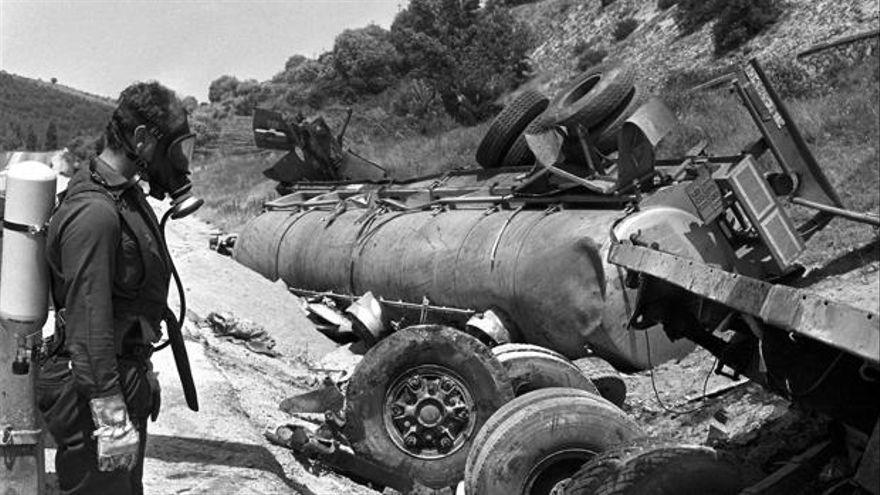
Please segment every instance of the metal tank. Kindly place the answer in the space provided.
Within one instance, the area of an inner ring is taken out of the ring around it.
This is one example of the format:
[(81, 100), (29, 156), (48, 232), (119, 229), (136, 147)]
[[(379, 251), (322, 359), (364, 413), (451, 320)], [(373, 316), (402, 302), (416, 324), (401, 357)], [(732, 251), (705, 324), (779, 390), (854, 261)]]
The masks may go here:
[[(234, 259), (273, 280), (280, 279), (299, 289), (357, 295), (370, 291), (383, 299), (422, 303), (426, 297), (430, 304), (483, 311), (491, 308), (505, 315), (516, 340), (547, 347), (572, 358), (584, 357), (593, 351), (620, 368), (641, 369), (684, 355), (694, 348), (692, 343), (670, 341), (659, 326), (644, 332), (627, 328), (637, 293), (625, 288), (621, 272), (606, 262), (613, 223), (624, 215), (617, 209), (465, 209), (401, 211), (380, 213), (363, 207), (341, 211), (339, 207), (301, 211), (270, 209), (251, 221), (238, 236)], [(668, 208), (650, 214), (650, 209), (617, 229), (625, 236), (645, 225), (668, 232), (684, 254), (716, 262), (718, 249), (685, 236), (697, 218), (683, 210)]]

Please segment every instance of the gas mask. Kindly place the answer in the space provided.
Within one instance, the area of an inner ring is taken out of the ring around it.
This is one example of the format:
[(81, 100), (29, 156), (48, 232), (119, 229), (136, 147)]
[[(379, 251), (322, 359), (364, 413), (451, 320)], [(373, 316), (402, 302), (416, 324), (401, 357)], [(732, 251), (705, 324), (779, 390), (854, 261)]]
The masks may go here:
[(162, 199), (166, 196), (170, 197), (172, 211), (171, 218), (175, 219), (184, 217), (195, 211), (203, 204), (203, 200), (195, 198), (191, 193), (192, 186), (189, 167), (191, 161), (195, 143), (195, 134), (190, 132), (185, 122), (178, 131), (159, 140), (153, 158), (147, 166), (146, 175), (150, 188), (150, 195), (158, 199)]
[(165, 132), (151, 120), (137, 112), (148, 131), (157, 141), (151, 160), (147, 161), (137, 153), (134, 147), (121, 131), (120, 124), (115, 114), (111, 121), (128, 158), (136, 162), (140, 169), (141, 179), (149, 181), (149, 195), (162, 201), (167, 196), (171, 201), (170, 215), (172, 219), (182, 218), (196, 211), (205, 202), (201, 199), (192, 196), (189, 165), (191, 161), (195, 143), (195, 134), (191, 133), (186, 120), (172, 131)]

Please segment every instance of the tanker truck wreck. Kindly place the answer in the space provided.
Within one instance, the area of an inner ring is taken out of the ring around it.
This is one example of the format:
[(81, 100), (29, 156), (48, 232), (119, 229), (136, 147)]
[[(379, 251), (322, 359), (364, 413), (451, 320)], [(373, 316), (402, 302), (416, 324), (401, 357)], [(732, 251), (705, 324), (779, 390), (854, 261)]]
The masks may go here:
[[(607, 68), (586, 73), (551, 101), (536, 92), (522, 92), (492, 123), (477, 151), (478, 168), (401, 181), (350, 172), (372, 166), (345, 150), (334, 154), (318, 175), (297, 164), (317, 159), (298, 128), (268, 110), (255, 113), (254, 128), (258, 143), (291, 152), (266, 174), (278, 178), (285, 195), (271, 203), (241, 231), (233, 249), (234, 259), (272, 280), (282, 279), (296, 295), (330, 299), (347, 314), (356, 335), (370, 348), (348, 381), (343, 407), (331, 411), (315, 438), (290, 440), (291, 447), (352, 467), (355, 462), (336, 447), (346, 445), (367, 464), (353, 468), (360, 476), (405, 490), (416, 483), (437, 489), (462, 484), (469, 495), (504, 493), (562, 493), (562, 483), (599, 451), (640, 435), (639, 428), (617, 408), (623, 400), (609, 364), (621, 371), (643, 370), (686, 355), (698, 345), (713, 349), (700, 332), (728, 328), (732, 321), (730, 304), (675, 284), (658, 283), (621, 259), (620, 246), (640, 246), (722, 273), (760, 281), (786, 281), (801, 275), (797, 259), (807, 240), (836, 216), (878, 225), (876, 216), (846, 210), (807, 148), (757, 61), (731, 76), (732, 86), (761, 132), (761, 138), (739, 155), (712, 157), (698, 146), (682, 158), (658, 159), (654, 149), (676, 120), (661, 101), (644, 96), (629, 68)], [(556, 445), (522, 465), (503, 457), (506, 427), (546, 398), (566, 410), (558, 413), (599, 422), (602, 432), (581, 424), (576, 430), (595, 435), (588, 447)], [(818, 212), (797, 225), (786, 211), (792, 203)], [(875, 402), (860, 427), (877, 419)], [(553, 397), (527, 393), (545, 387)]]

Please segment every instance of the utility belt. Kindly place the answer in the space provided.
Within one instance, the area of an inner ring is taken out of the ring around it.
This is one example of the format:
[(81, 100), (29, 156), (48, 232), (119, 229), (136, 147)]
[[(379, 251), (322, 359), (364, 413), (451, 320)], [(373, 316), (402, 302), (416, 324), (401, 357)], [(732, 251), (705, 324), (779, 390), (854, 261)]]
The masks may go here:
[[(63, 359), (69, 359), (71, 355), (65, 344), (66, 331), (65, 310), (61, 309), (56, 312), (55, 319), (55, 330), (53, 335), (43, 338), (39, 351), (39, 362), (41, 366), (51, 358), (56, 357)], [(126, 345), (117, 356), (118, 359), (132, 359), (144, 361), (149, 360), (154, 351), (153, 346), (148, 344)], [(135, 320), (132, 325), (136, 325), (139, 323)]]

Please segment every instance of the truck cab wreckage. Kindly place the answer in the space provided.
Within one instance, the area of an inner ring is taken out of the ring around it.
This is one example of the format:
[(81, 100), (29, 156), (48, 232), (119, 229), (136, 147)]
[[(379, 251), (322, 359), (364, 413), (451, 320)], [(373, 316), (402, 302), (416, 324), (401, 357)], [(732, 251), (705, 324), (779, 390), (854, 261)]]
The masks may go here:
[[(718, 358), (717, 372), (745, 376), (768, 389), (838, 421), (864, 445), (851, 483), (878, 494), (878, 436), (880, 432), (880, 315), (826, 299), (796, 287), (804, 269), (796, 263), (808, 240), (835, 216), (878, 226), (880, 218), (845, 209), (757, 60), (725, 78), (750, 114), (762, 137), (738, 156), (707, 156), (699, 146), (680, 159), (656, 159), (654, 149), (675, 121), (661, 101), (644, 97), (625, 67), (587, 73), (552, 101), (526, 92), (506, 107), (490, 127), (476, 155), (483, 168), (400, 181), (384, 178), (381, 168), (345, 150), (322, 121), (291, 124), (274, 112), (258, 111), (253, 122), (257, 145), (291, 152), (267, 173), (284, 193), (243, 229), (234, 245), (234, 259), (272, 280), (281, 279), (326, 321), (347, 324), (368, 349), (341, 393), (333, 384), (316, 395), (286, 401), (286, 411), (325, 412), (326, 420), (316, 434), (295, 427), (276, 440), (359, 478), (406, 491), (416, 483), (437, 489), (456, 485), (467, 494), (593, 494), (630, 460), (651, 455), (650, 448), (623, 451), (612, 464), (597, 454), (642, 436), (641, 429), (618, 408), (626, 394), (610, 366), (622, 371), (642, 370), (685, 355), (699, 345)], [(686, 493), (779, 493), (785, 477), (771, 477), (749, 487), (728, 473), (709, 448), (666, 449), (662, 455), (696, 467), (672, 481), (662, 481), (646, 469), (642, 481)], [(799, 206), (798, 224), (787, 211)]]

